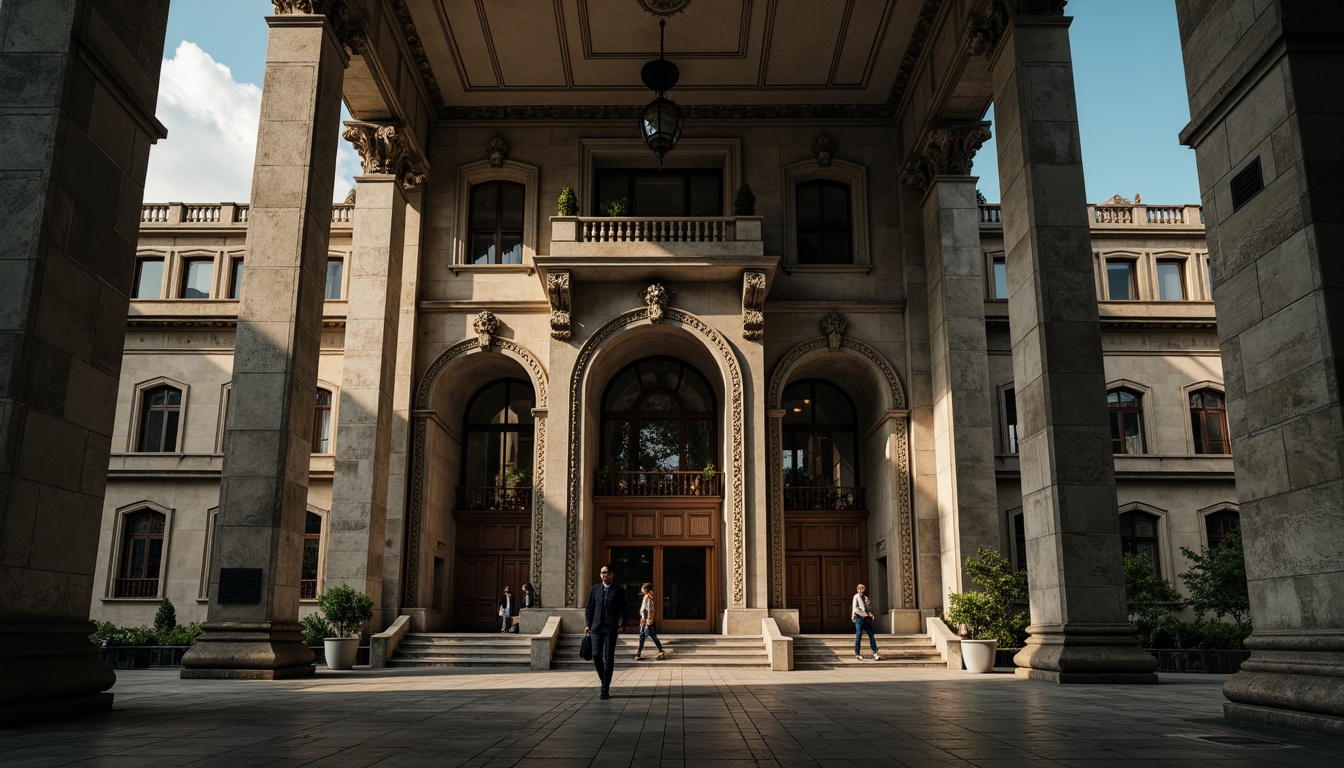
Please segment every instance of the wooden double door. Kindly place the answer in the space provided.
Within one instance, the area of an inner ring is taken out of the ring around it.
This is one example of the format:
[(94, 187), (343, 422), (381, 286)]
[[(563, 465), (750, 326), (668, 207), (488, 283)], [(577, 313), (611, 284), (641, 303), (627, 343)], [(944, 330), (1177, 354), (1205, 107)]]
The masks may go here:
[(867, 581), (866, 557), (866, 514), (853, 514), (797, 515), (786, 513), (785, 535), (786, 563), (786, 606), (799, 612), (800, 630), (805, 633), (852, 632), (851, 607), (856, 585)]
[(596, 503), (599, 539), (592, 571), (594, 582), (601, 563), (611, 563), (615, 572), (615, 580), (626, 588), (632, 628), (636, 626), (641, 599), (640, 586), (645, 583), (653, 584), (656, 598), (655, 622), (660, 631), (696, 633), (712, 632), (717, 624), (722, 588), (717, 552), (720, 497), (706, 499), (617, 499), (599, 498)]
[(459, 515), (456, 522), (457, 561), (455, 577), (455, 599), (453, 623), (455, 631), (500, 631), (501, 621), (498, 612), (503, 586), (509, 586), (516, 605), (521, 595), (521, 585), (530, 579), (530, 515), (493, 513), (488, 515)]

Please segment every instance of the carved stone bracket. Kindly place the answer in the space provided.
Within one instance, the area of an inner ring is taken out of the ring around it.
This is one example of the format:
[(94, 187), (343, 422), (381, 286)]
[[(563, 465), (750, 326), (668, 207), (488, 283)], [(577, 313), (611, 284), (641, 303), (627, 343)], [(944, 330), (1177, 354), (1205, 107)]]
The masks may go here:
[(486, 352), (490, 351), (493, 338), (500, 324), (498, 318), (491, 312), (487, 310), (477, 315), (473, 323), (473, 329), (477, 335), (481, 350)]
[(504, 142), (501, 137), (497, 135), (486, 144), (486, 154), (491, 167), (498, 168), (502, 166), (510, 150), (510, 146)]
[(648, 308), (648, 318), (651, 323), (660, 323), (663, 317), (669, 301), (669, 295), (666, 289), (658, 282), (649, 286), (643, 294), (643, 299)]
[(406, 138), (396, 125), (347, 120), (342, 136), (353, 144), (360, 156), (363, 174), (382, 174), (395, 175), (403, 186), (410, 188), (423, 183), (425, 176), (422, 165), (416, 161)]
[(834, 311), (824, 316), (820, 323), (820, 328), (827, 341), (827, 345), (830, 351), (834, 352), (839, 350), (845, 333), (847, 329), (847, 322), (843, 315)]
[(969, 53), (980, 56), (991, 56), (998, 48), (1004, 32), (1011, 19), (1016, 16), (1062, 16), (1068, 0), (992, 0), (981, 21), (973, 21), (968, 28), (966, 46)]
[(552, 271), (547, 274), (546, 286), (551, 309), (550, 318), (552, 338), (562, 340), (571, 338), (571, 276), (569, 271)]
[(350, 11), (347, 0), (272, 0), (276, 15), (295, 15), (299, 14), (326, 15), (338, 39), (349, 55), (362, 55), (368, 46), (367, 34), (362, 26), (351, 21)]
[(816, 158), (818, 167), (829, 167), (831, 164), (832, 156), (835, 146), (834, 142), (829, 138), (823, 135), (813, 141), (810, 148)]
[(979, 148), (990, 138), (991, 133), (988, 122), (971, 122), (969, 123), (941, 124), (931, 128), (924, 140), (924, 145), (919, 154), (909, 162), (903, 172), (902, 182), (926, 192), (935, 177), (941, 175), (970, 175), (974, 157)]
[(766, 291), (766, 276), (764, 272), (756, 271), (746, 271), (743, 276), (743, 289), (742, 306), (743, 326), (742, 337), (748, 340), (757, 341), (763, 339), (763, 307)]

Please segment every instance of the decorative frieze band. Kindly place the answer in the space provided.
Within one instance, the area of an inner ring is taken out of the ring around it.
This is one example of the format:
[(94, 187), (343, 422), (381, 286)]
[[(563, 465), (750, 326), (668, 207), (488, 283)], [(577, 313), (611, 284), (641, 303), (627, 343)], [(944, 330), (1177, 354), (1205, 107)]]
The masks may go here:
[(998, 48), (1004, 32), (1011, 19), (1016, 16), (1062, 16), (1068, 0), (992, 0), (981, 21), (973, 21), (968, 29), (966, 45), (971, 55), (991, 56)]
[(970, 175), (975, 154), (991, 136), (988, 122), (942, 124), (934, 126), (925, 137), (923, 146), (917, 155), (908, 162), (902, 176), (903, 183), (926, 192), (935, 177), (941, 175)]
[(742, 335), (746, 340), (758, 341), (763, 338), (763, 326), (764, 322), (763, 309), (766, 292), (766, 276), (764, 272), (756, 271), (746, 271), (743, 276), (743, 287), (742, 308), (743, 328)]
[(396, 125), (347, 120), (342, 136), (354, 146), (361, 158), (363, 174), (382, 174), (393, 175), (407, 188), (417, 186), (425, 180), (424, 167), (416, 158), (404, 133)]

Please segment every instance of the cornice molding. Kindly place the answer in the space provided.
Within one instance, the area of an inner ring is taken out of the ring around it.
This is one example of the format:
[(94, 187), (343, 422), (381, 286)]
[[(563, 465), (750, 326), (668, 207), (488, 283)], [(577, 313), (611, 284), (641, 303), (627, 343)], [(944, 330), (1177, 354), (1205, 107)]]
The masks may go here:
[[(891, 119), (896, 115), (893, 103), (884, 104), (796, 105), (680, 105), (685, 119), (719, 120), (740, 119)], [(439, 109), (438, 116), (441, 120), (638, 120), (642, 111), (641, 105), (521, 105), (499, 106), (446, 106)]]

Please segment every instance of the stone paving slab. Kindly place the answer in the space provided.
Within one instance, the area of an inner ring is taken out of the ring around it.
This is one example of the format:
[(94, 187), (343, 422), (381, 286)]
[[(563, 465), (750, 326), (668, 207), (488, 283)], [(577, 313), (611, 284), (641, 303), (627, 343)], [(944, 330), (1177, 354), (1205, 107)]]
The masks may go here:
[[(1344, 738), (1225, 721), (1221, 716), (1223, 675), (1163, 675), (1161, 686), (1058, 686), (997, 674), (974, 676), (948, 670), (855, 668), (778, 673), (756, 670), (642, 666), (618, 670), (609, 702), (598, 700), (595, 675), (585, 671), (520, 672), (476, 669), (322, 670), (312, 679), (293, 681), (179, 680), (176, 670), (120, 671), (112, 713), (0, 730), (0, 767), (17, 768), (60, 766), (156, 766), (454, 768), (458, 766), (653, 766), (675, 768), (755, 766), (938, 766), (1118, 768), (1122, 766), (1215, 766), (1219, 768), (1344, 766)], [(1211, 736), (1258, 740), (1239, 746), (1220, 745), (1199, 738)]]

